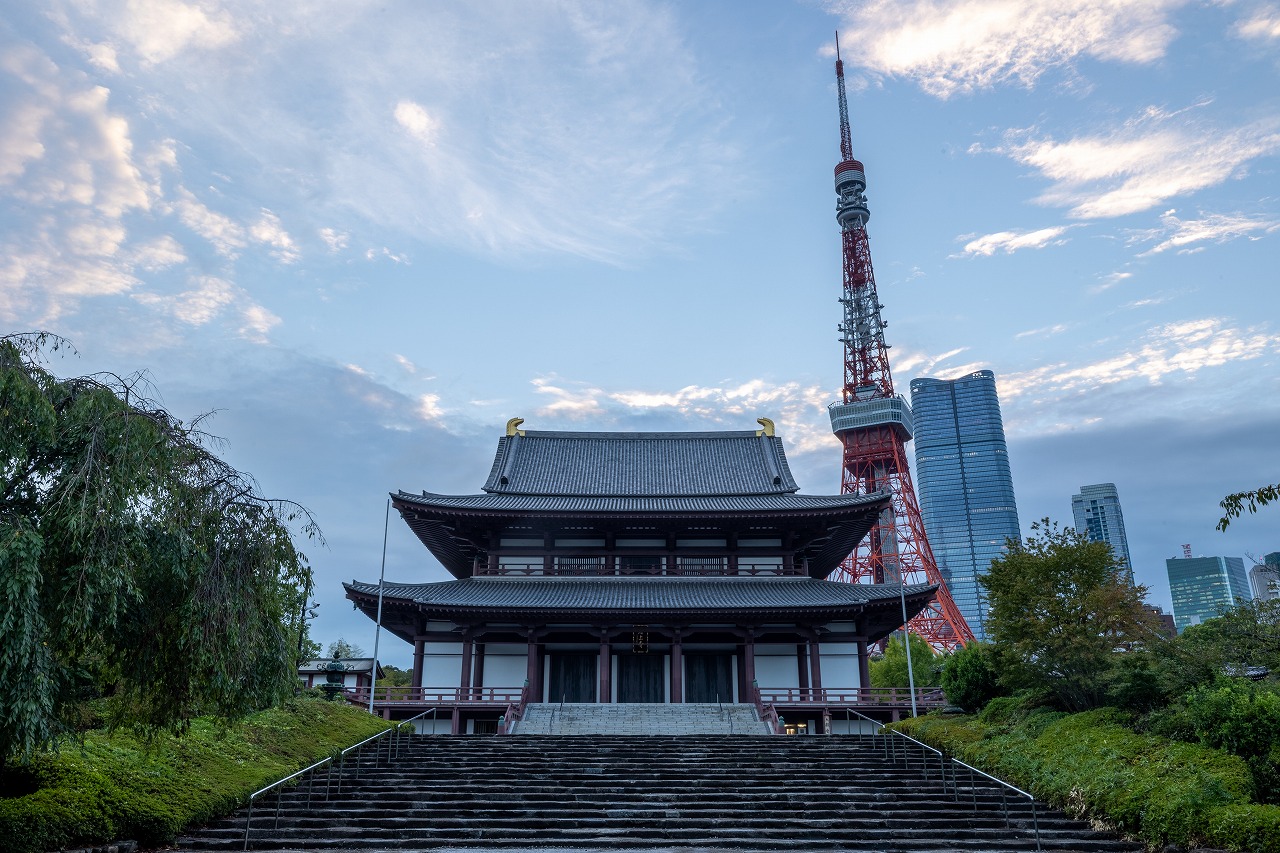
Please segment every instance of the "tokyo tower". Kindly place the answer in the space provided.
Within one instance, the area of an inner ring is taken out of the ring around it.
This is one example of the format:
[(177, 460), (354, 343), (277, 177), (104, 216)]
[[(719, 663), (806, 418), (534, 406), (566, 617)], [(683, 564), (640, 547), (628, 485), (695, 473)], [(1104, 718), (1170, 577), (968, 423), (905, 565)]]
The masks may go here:
[(892, 494), (891, 504), (834, 577), (852, 583), (937, 583), (937, 595), (921, 613), (909, 621), (908, 629), (940, 650), (950, 650), (973, 641), (973, 634), (948, 592), (930, 549), (907, 462), (904, 444), (912, 438), (912, 415), (906, 399), (895, 394), (884, 336), (884, 326), (875, 283), (866, 225), (869, 218), (864, 165), (853, 157), (842, 61), (837, 40), (836, 72), (839, 96), (841, 160), (835, 168), (836, 209), (843, 241), (843, 320), (839, 327), (844, 354), (842, 399), (830, 405), (831, 428), (843, 445), (842, 494), (862, 494), (885, 490)]

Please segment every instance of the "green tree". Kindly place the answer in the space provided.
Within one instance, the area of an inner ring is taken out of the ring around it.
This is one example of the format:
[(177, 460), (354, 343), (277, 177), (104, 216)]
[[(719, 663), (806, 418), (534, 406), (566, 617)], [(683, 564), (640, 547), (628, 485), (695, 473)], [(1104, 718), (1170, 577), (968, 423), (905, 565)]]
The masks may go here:
[[(900, 635), (890, 638), (883, 655), (868, 664), (872, 687), (905, 687), (909, 686), (906, 646)], [(940, 675), (934, 651), (925, 640), (909, 632), (911, 655), (911, 671), (917, 688), (938, 686)]]
[(1217, 617), (1187, 628), (1173, 641), (1164, 645), (1156, 665), (1162, 686), (1169, 695), (1175, 696), (1202, 685), (1206, 685), (1225, 675), (1243, 675), (1252, 667), (1271, 672), (1272, 677), (1280, 676), (1280, 600), (1262, 601), (1252, 600), (1225, 610)]
[(1280, 501), (1280, 484), (1273, 484), (1249, 491), (1231, 494), (1226, 497), (1219, 503), (1224, 512), (1216, 526), (1218, 530), (1225, 531), (1233, 520), (1240, 517), (1244, 512), (1256, 513), (1258, 509), (1271, 503)]
[(993, 646), (988, 643), (974, 642), (956, 651), (945, 659), (940, 682), (949, 702), (959, 706), (971, 713), (977, 713), (992, 699), (1004, 694), (998, 678), (998, 670)]
[(1009, 541), (1006, 555), (993, 561), (989, 572), (979, 581), (988, 592), (991, 605), (986, 628), (994, 643), (1001, 669), (1001, 682), (1010, 688), (1046, 688), (1065, 710), (1079, 711), (1095, 707), (1105, 699), (1109, 673), (1117, 649), (1139, 647), (1157, 637), (1155, 622), (1143, 606), (1144, 587), (1129, 584), (1125, 568), (1105, 542), (1091, 542), (1073, 529), (1063, 528), (1046, 518), (1032, 525), (1033, 535), (1024, 542)]
[(412, 679), (412, 671), (391, 665), (384, 665), (382, 668), (384, 676), (378, 679), (376, 683), (377, 687), (389, 686), (393, 687), (410, 686)]
[(28, 757), (78, 726), (90, 700), (105, 697), (110, 721), (148, 728), (174, 728), (200, 713), (234, 718), (292, 693), (297, 636), (295, 604), (310, 577), (305, 558), (294, 546), (291, 525), (318, 537), (310, 516), (298, 505), (264, 498), (253, 480), (209, 451), (210, 438), (194, 424), (184, 424), (149, 399), (145, 378), (99, 375), (60, 379), (45, 366), (47, 353), (68, 347), (61, 339), (45, 334), (0, 336), (0, 598), (0, 762)]
[(360, 646), (350, 643), (343, 638), (339, 638), (337, 641), (331, 642), (328, 648), (329, 657), (345, 659), (365, 657), (365, 652)]

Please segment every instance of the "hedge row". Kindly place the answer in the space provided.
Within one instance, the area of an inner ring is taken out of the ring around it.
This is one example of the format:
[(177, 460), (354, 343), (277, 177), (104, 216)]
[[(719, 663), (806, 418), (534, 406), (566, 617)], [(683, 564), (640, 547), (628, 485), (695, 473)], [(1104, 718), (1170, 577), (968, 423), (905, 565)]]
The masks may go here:
[(1244, 760), (1211, 748), (1138, 733), (1128, 727), (1125, 713), (1108, 708), (1071, 715), (1041, 709), (1025, 712), (1014, 698), (994, 701), (980, 717), (931, 715), (904, 721), (896, 727), (977, 767), (998, 776), (1077, 816), (1101, 819), (1154, 845), (1175, 843), (1257, 853), (1280, 850), (1280, 807), (1253, 804), (1251, 775)]
[(126, 732), (89, 732), (81, 744), (69, 744), (24, 766), (7, 768), (0, 776), (0, 851), (7, 853), (36, 853), (72, 846), (86, 846), (128, 838), (149, 846), (163, 844), (188, 826), (202, 824), (241, 805), (254, 790), (387, 727), (383, 721), (347, 704), (300, 698), (255, 715), (233, 726), (220, 726), (208, 720), (196, 720), (183, 736), (159, 735), (146, 742)]

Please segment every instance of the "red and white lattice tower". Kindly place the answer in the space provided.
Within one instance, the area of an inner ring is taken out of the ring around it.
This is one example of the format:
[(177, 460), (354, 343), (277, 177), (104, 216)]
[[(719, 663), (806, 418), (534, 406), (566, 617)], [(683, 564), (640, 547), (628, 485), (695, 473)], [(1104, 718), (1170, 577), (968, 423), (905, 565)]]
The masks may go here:
[(839, 327), (844, 348), (844, 382), (841, 400), (830, 406), (832, 429), (843, 445), (842, 494), (892, 493), (892, 503), (834, 577), (852, 583), (938, 583), (938, 592), (928, 607), (909, 622), (909, 629), (938, 649), (953, 649), (973, 641), (972, 632), (948, 593), (928, 543), (907, 462), (905, 445), (912, 437), (912, 415), (907, 401), (894, 392), (887, 351), (866, 226), (870, 214), (864, 193), (866, 184), (863, 164), (853, 158), (843, 68), (837, 41), (836, 69), (839, 98), (842, 161), (836, 166), (837, 218), (843, 233), (843, 321)]

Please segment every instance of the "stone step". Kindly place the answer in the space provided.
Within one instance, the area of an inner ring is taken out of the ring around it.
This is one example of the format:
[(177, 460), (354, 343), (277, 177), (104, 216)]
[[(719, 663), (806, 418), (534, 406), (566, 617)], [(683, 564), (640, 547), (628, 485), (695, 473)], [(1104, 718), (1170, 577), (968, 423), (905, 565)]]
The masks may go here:
[[(415, 736), (402, 739), (398, 757), (349, 763), (341, 792), (325, 800), (323, 774), (312, 785), (310, 805), (305, 787), (266, 800), (255, 807), (251, 850), (450, 851), (454, 853), (526, 850), (565, 853), (611, 850), (662, 851), (795, 851), (801, 853), (944, 851), (1034, 851), (1031, 805), (986, 783), (944, 782), (934, 764), (927, 775), (918, 759), (907, 767), (886, 758), (881, 739), (853, 736), (791, 738), (714, 735), (675, 737), (668, 735), (590, 736)], [(1036, 815), (1045, 852), (1128, 853), (1141, 848), (1092, 831), (1085, 824), (1038, 805)], [(243, 811), (179, 840), (182, 851), (241, 849), (245, 840)]]

